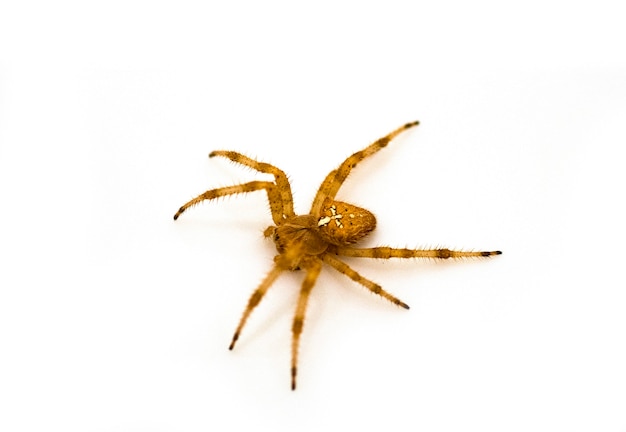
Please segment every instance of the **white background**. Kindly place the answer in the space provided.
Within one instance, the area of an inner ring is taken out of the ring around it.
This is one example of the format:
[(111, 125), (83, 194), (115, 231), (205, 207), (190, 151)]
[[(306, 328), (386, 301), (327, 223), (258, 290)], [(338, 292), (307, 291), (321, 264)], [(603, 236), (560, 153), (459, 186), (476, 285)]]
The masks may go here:
[[(0, 290), (0, 429), (7, 431), (55, 430), (72, 431), (337, 430), (626, 431), (626, 286), (619, 258), (624, 244), (624, 157), (626, 106), (625, 26), (619, 2), (362, 2), (317, 2), (305, 6), (292, 2), (122, 2), (3, 2), (0, 8)], [(380, 226), (363, 244), (409, 247), (443, 246), (505, 252), (492, 260), (444, 262), (349, 260), (350, 265), (411, 305), (409, 312), (393, 307), (332, 270), (325, 270), (313, 291), (302, 340), (298, 391), (289, 390), (290, 325), (301, 274), (283, 274), (251, 318), (234, 352), (226, 349), (248, 297), (270, 268), (275, 249), (261, 234), (271, 222), (262, 192), (195, 207), (174, 223), (171, 217), (180, 205), (207, 189), (266, 177), (206, 155), (213, 149), (233, 149), (279, 166), (290, 174), (298, 212), (306, 212), (319, 182), (344, 158), (405, 122), (418, 119), (422, 122), (356, 170), (338, 196), (373, 210)]]

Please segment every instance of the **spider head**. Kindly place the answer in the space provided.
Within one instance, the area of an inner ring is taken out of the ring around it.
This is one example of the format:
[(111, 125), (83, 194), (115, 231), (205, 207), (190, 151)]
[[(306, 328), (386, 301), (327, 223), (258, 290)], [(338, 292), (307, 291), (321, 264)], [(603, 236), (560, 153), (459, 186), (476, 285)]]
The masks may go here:
[(264, 232), (264, 236), (273, 240), (280, 255), (276, 257), (278, 263), (283, 267), (293, 270), (297, 268), (301, 258), (305, 255), (318, 255), (324, 252), (328, 248), (328, 243), (322, 239), (318, 232), (316, 220), (314, 216), (310, 215), (301, 215), (288, 218), (278, 225), (268, 227)]
[(371, 212), (367, 210), (348, 203), (327, 199), (322, 207), (322, 210), (317, 222), (319, 232), (322, 238), (327, 242), (336, 245), (343, 246), (352, 244), (357, 242), (376, 228), (376, 218)]

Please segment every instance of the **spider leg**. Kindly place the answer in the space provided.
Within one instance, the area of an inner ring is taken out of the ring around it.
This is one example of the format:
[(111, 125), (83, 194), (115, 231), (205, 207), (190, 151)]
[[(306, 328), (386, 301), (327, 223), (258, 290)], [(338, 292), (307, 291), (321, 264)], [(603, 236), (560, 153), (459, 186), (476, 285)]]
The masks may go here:
[(322, 265), (320, 259), (311, 259), (304, 262), (303, 268), (306, 270), (306, 275), (300, 290), (298, 301), (292, 327), (292, 349), (291, 372), (291, 385), (293, 391), (296, 387), (298, 352), (300, 337), (303, 327), (305, 314), (309, 296), (312, 289), (320, 273)]
[(248, 303), (234, 334), (228, 350), (232, 350), (248, 318), (254, 309), (260, 302), (272, 284), (283, 270), (276, 264), (260, 285), (253, 293), (249, 299)]
[(339, 189), (350, 173), (352, 169), (356, 167), (359, 162), (377, 152), (388, 145), (389, 142), (399, 134), (404, 131), (419, 124), (418, 120), (406, 124), (379, 139), (364, 149), (353, 154), (346, 159), (337, 169), (330, 172), (320, 186), (312, 205), (310, 214), (318, 215), (326, 198), (334, 199)]
[(210, 153), (209, 157), (219, 156), (227, 158), (234, 162), (247, 166), (260, 172), (274, 175), (275, 182), (280, 192), (282, 199), (284, 211), (284, 214), (289, 217), (294, 215), (293, 204), (293, 200), (290, 185), (286, 175), (282, 170), (270, 164), (257, 161), (239, 153), (232, 151), (217, 150)]
[(354, 281), (362, 285), (375, 294), (379, 295), (393, 303), (406, 309), (410, 309), (408, 305), (386, 291), (379, 285), (365, 278), (351, 268), (345, 263), (330, 254), (324, 254), (322, 257), (323, 261), (328, 264), (336, 270), (352, 279)]
[(180, 215), (189, 208), (205, 200), (212, 200), (224, 196), (261, 190), (266, 190), (268, 197), (271, 212), (274, 223), (278, 224), (284, 220), (284, 207), (281, 195), (275, 183), (271, 182), (257, 181), (226, 187), (214, 189), (207, 191), (183, 205), (174, 216), (174, 220), (177, 220)]
[(421, 250), (384, 247), (362, 248), (357, 248), (338, 246), (335, 251), (339, 255), (351, 257), (376, 258), (386, 259), (393, 258), (424, 258), (445, 259), (452, 258), (454, 259), (476, 257), (489, 257), (495, 255), (500, 255), (502, 251), (457, 251), (446, 249), (439, 249)]

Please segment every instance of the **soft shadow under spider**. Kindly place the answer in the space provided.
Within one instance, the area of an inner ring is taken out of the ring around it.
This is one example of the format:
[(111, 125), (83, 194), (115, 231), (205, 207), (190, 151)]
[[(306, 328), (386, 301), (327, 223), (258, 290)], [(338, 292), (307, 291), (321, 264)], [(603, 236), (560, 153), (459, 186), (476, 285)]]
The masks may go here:
[(419, 124), (415, 121), (404, 125), (347, 158), (339, 167), (328, 174), (320, 186), (308, 214), (298, 215), (294, 214), (291, 188), (285, 173), (275, 166), (254, 160), (234, 151), (217, 150), (210, 153), (209, 157), (220, 156), (260, 172), (274, 175), (274, 181), (253, 181), (237, 185), (209, 190), (183, 205), (174, 216), (174, 221), (189, 208), (203, 201), (230, 195), (263, 190), (267, 193), (274, 225), (265, 229), (264, 235), (274, 241), (278, 253), (274, 258), (274, 264), (265, 278), (251, 296), (233, 336), (229, 349), (233, 349), (250, 314), (263, 298), (270, 287), (283, 271), (304, 270), (304, 275), (292, 324), (291, 369), (291, 388), (296, 389), (298, 350), (308, 299), (324, 263), (374, 293), (402, 308), (409, 309), (408, 305), (385, 290), (378, 284), (362, 276), (346, 264), (340, 257), (352, 257), (385, 259), (394, 258), (424, 258), (441, 259), (479, 257), (488, 257), (501, 254), (501, 251), (458, 251), (443, 248), (420, 250), (385, 247), (357, 248), (353, 246), (376, 228), (376, 217), (368, 210), (335, 199), (336, 194), (352, 170), (363, 160), (387, 146), (392, 139), (402, 132)]

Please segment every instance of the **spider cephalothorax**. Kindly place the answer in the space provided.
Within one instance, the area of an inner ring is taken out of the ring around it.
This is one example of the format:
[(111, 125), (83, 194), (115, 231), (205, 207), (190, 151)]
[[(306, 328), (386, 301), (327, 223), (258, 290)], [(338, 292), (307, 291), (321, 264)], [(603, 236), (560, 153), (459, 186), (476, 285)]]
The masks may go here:
[(386, 291), (379, 285), (363, 277), (338, 258), (340, 256), (378, 258), (435, 258), (439, 259), (473, 257), (487, 257), (500, 254), (500, 251), (483, 252), (455, 251), (447, 249), (416, 250), (385, 247), (357, 248), (352, 246), (377, 227), (375, 216), (369, 211), (351, 204), (335, 200), (337, 192), (354, 167), (362, 160), (383, 148), (402, 131), (418, 125), (416, 121), (404, 125), (360, 151), (347, 158), (339, 167), (328, 174), (318, 190), (309, 213), (305, 215), (295, 215), (293, 208), (293, 202), (290, 185), (284, 172), (269, 164), (256, 161), (234, 151), (213, 151), (208, 157), (221, 156), (264, 173), (272, 174), (275, 181), (256, 181), (207, 191), (182, 206), (174, 216), (175, 220), (188, 208), (205, 200), (210, 200), (226, 195), (263, 190), (267, 193), (274, 225), (264, 230), (264, 235), (274, 241), (277, 251), (272, 269), (252, 295), (236, 329), (229, 350), (233, 348), (249, 316), (282, 271), (304, 270), (305, 274), (298, 300), (292, 326), (291, 388), (295, 389), (296, 385), (298, 349), (308, 298), (324, 263), (396, 305), (409, 309), (408, 305)]

